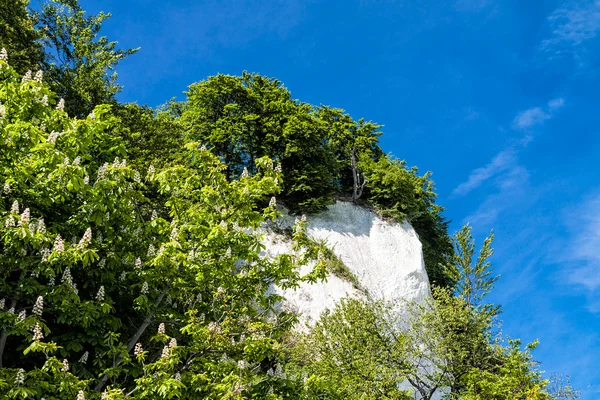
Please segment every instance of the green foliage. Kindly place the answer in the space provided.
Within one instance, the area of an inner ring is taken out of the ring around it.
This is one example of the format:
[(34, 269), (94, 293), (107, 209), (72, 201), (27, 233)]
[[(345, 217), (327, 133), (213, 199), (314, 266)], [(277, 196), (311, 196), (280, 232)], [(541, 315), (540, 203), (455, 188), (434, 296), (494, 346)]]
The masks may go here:
[[(87, 16), (76, 0), (47, 0), (37, 22), (37, 32), (41, 37), (46, 49), (43, 65), (49, 81), (58, 96), (65, 99), (68, 113), (73, 116), (82, 117), (90, 113), (96, 105), (113, 102), (115, 94), (120, 91), (120, 87), (116, 82), (115, 66), (127, 56), (135, 53), (137, 49), (120, 50), (116, 48), (117, 42), (108, 40), (105, 36), (98, 36), (102, 23), (111, 15), (102, 12), (97, 15)], [(109, 70), (112, 74), (108, 75)]]
[[(109, 106), (98, 106), (87, 119), (73, 119), (45, 99), (56, 97), (43, 82), (21, 79), (4, 61), (0, 61), (0, 146), (0, 183), (2, 190), (0, 205), (0, 327), (0, 387), (9, 388), (8, 399), (43, 395), (49, 398), (74, 398), (80, 390), (92, 396), (92, 389), (109, 391), (115, 399), (131, 392), (140, 398), (220, 398), (265, 397), (274, 379), (265, 374), (276, 358), (281, 338), (290, 329), (295, 317), (273, 311), (280, 297), (267, 291), (272, 283), (284, 288), (294, 287), (301, 279), (313, 281), (322, 277), (323, 263), (317, 263), (316, 271), (301, 278), (296, 267), (308, 261), (308, 255), (283, 255), (272, 260), (259, 256), (262, 247), (257, 229), (266, 218), (275, 218), (274, 204), (262, 209), (255, 206), (279, 191), (276, 181), (282, 178), (268, 158), (257, 158), (254, 176), (228, 181), (221, 161), (197, 143), (186, 144), (184, 162), (150, 168), (142, 173), (126, 163), (119, 119), (111, 115)], [(301, 224), (297, 229), (293, 239), (300, 244), (304, 236)]]
[(245, 167), (251, 174), (255, 168), (254, 160), (265, 155), (280, 162), (283, 176), (283, 189), (281, 200), (293, 211), (318, 211), (333, 201), (335, 170), (335, 160), (323, 141), (327, 134), (323, 126), (312, 114), (312, 106), (292, 100), (289, 91), (277, 80), (244, 72), (241, 77), (218, 75), (202, 82), (191, 85), (187, 93), (188, 101), (183, 110), (182, 121), (188, 138), (206, 143), (215, 153), (221, 156), (228, 168), (226, 173), (232, 178), (241, 175)]
[(545, 389), (549, 382), (543, 379), (532, 356), (531, 351), (537, 347), (537, 341), (527, 345), (523, 351), (520, 347), (521, 343), (517, 340), (511, 340), (507, 347), (494, 346), (494, 356), (502, 362), (492, 370), (472, 369), (465, 378), (466, 386), (461, 395), (461, 399), (470, 400), (480, 399), (501, 400), (507, 399), (524, 400), (544, 400), (553, 398)]
[(177, 161), (184, 151), (184, 140), (178, 117), (178, 103), (170, 102), (157, 110), (135, 104), (119, 104), (114, 107), (114, 113), (121, 120), (122, 126), (121, 136), (124, 141), (134, 165), (141, 169), (147, 169), (150, 165), (167, 164)]
[(13, 67), (18, 73), (23, 74), (28, 70), (38, 70), (43, 59), (43, 49), (39, 42), (40, 34), (35, 28), (35, 15), (28, 11), (29, 0), (3, 0), (0, 4), (0, 48), (5, 48), (10, 56), (10, 62)]
[(473, 263), (473, 258), (475, 251), (475, 242), (472, 237), (470, 225), (466, 225), (453, 236), (454, 251), (445, 266), (447, 276), (454, 282), (454, 286), (458, 296), (464, 300), (469, 307), (473, 307), (492, 318), (498, 313), (499, 306), (487, 305), (480, 304), (485, 297), (493, 288), (494, 283), (498, 280), (499, 276), (492, 276), (493, 271), (489, 259), (493, 254), (493, 249), (491, 246), (494, 237), (493, 232), (485, 239), (475, 263)]
[(323, 315), (312, 331), (296, 349), (294, 361), (309, 376), (312, 386), (308, 391), (313, 398), (338, 399), (411, 399), (410, 392), (399, 388), (399, 384), (405, 380), (411, 367), (408, 357), (405, 335), (386, 319), (389, 311), (388, 307), (382, 303), (367, 303), (353, 299), (343, 299), (331, 312)]

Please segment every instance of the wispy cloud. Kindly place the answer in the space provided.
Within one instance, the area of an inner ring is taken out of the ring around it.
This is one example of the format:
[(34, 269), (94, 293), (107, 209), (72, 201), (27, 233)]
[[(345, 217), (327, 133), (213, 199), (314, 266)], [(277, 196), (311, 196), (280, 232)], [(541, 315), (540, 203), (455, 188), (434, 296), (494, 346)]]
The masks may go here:
[(497, 154), (486, 166), (473, 170), (466, 181), (457, 186), (452, 193), (454, 195), (465, 195), (480, 186), (485, 181), (510, 168), (516, 161), (516, 152), (514, 148), (509, 148)]
[[(463, 196), (482, 185), (487, 180), (503, 174), (505, 176), (498, 180), (501, 188), (506, 188), (508, 182), (514, 182), (515, 176), (520, 180), (527, 175), (527, 170), (518, 165), (517, 155), (520, 148), (524, 147), (532, 140), (532, 136), (525, 136), (515, 144), (498, 153), (488, 164), (483, 167), (477, 168), (472, 171), (466, 181), (458, 185), (452, 192), (452, 196)], [(556, 98), (549, 101), (544, 109), (541, 107), (534, 107), (518, 113), (514, 119), (512, 125), (513, 129), (520, 131), (525, 131), (535, 126), (543, 123), (552, 117), (556, 111), (563, 107), (565, 102), (563, 98)]]
[(474, 226), (478, 226), (483, 229), (493, 226), (502, 213), (513, 208), (518, 205), (524, 207), (537, 200), (538, 194), (531, 189), (529, 183), (530, 172), (523, 166), (516, 164), (511, 164), (509, 168), (504, 172), (498, 175), (494, 182), (495, 186), (495, 192), (487, 196), (477, 209), (465, 218), (463, 223), (469, 223)]
[(520, 130), (525, 130), (537, 125), (543, 124), (548, 119), (552, 118), (553, 113), (564, 106), (564, 98), (557, 98), (549, 101), (545, 110), (540, 107), (533, 107), (518, 113), (513, 122), (513, 129)]
[(600, 30), (600, 0), (590, 0), (586, 1), (567, 1), (559, 8), (554, 11), (548, 18), (548, 22), (551, 32), (550, 37), (542, 41), (542, 50), (556, 54), (569, 53), (574, 54), (578, 52), (578, 47), (582, 45), (585, 41), (595, 38)]
[(531, 127), (537, 125), (541, 124), (548, 119), (551, 118), (550, 114), (544, 111), (539, 107), (534, 107), (521, 112), (517, 115), (513, 121), (513, 128), (518, 129), (526, 129)]
[[(580, 205), (571, 209), (566, 213), (567, 217), (567, 223), (572, 227), (573, 235), (566, 245), (562, 247), (563, 251), (561, 257), (565, 262), (572, 265), (567, 272), (567, 280), (572, 284), (585, 288), (589, 294), (596, 294), (600, 289), (600, 193), (597, 193), (585, 201)], [(596, 312), (600, 312), (600, 300), (596, 300), (590, 304), (590, 310)]]

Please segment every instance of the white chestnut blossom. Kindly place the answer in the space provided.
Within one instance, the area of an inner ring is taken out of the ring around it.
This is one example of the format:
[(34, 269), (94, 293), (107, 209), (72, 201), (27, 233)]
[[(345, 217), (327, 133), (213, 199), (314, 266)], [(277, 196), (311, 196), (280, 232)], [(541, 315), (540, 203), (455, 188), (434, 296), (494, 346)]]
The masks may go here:
[(142, 343), (138, 343), (140, 342), (136, 343), (134, 350), (134, 355), (137, 356), (141, 355), (143, 352), (143, 348), (141, 344)]
[(61, 371), (66, 372), (70, 371), (69, 370), (69, 364), (67, 359), (63, 359), (62, 364), (63, 364), (63, 368), (62, 366)]
[(38, 70), (35, 74), (34, 78), (33, 78), (35, 82), (41, 83), (43, 79), (43, 72), (42, 70)]
[(105, 163), (100, 167), (99, 168), (97, 174), (98, 178), (96, 179), (100, 180), (104, 179), (109, 165), (107, 164), (109, 163)]
[(244, 178), (248, 177), (249, 175), (248, 171), (246, 167), (244, 167), (241, 177)]
[(98, 264), (99, 268), (104, 268), (106, 264), (106, 259), (104, 258), (102, 258), (99, 262)]
[(80, 156), (77, 156), (73, 161), (72, 165), (75, 166), (79, 166), (81, 161), (81, 160)]
[(46, 232), (46, 229), (43, 217), (38, 220), (37, 228), (37, 232), (42, 234)]
[(8, 61), (8, 56), (7, 52), (5, 48), (2, 48), (0, 51), (0, 61)]
[(40, 101), (44, 106), (47, 106), (48, 104), (48, 95), (44, 95)]
[(18, 224), (20, 226), (29, 226), (30, 212), (29, 208), (26, 208), (21, 215)]
[(92, 233), (91, 228), (88, 227), (85, 232), (82, 238), (79, 242), (78, 247), (80, 249), (82, 249), (86, 247), (91, 243), (92, 237)]
[(165, 334), (165, 325), (164, 323), (160, 323), (158, 327), (158, 334)]
[(153, 221), (158, 218), (156, 210), (153, 210), (151, 216), (151, 220)]
[(74, 285), (71, 273), (70, 272), (70, 268), (67, 267), (64, 271), (60, 282), (65, 283), (72, 287), (74, 286)]
[(269, 207), (276, 207), (276, 199), (273, 195), (273, 198), (272, 196), (269, 203)]
[(43, 309), (43, 296), (38, 296), (35, 303), (33, 307), (33, 314), (40, 316), (42, 315)]
[(47, 142), (52, 144), (55, 145), (57, 139), (61, 134), (60, 132), (52, 131), (48, 137), (47, 140)]
[(151, 243), (148, 248), (147, 256), (150, 257), (154, 257), (156, 253), (155, 248)]
[(90, 176), (86, 175), (83, 180), (84, 184), (87, 185), (89, 184), (89, 177)]
[(53, 247), (53, 251), (58, 253), (62, 253), (64, 250), (64, 244), (63, 240), (60, 235), (61, 234), (58, 234), (55, 239)]
[(178, 232), (177, 227), (173, 227), (173, 228), (170, 235), (170, 240), (172, 241), (176, 241), (178, 236)]
[(33, 341), (41, 341), (44, 337), (43, 332), (38, 322), (37, 324), (37, 321), (33, 328)]
[(65, 102), (63, 98), (61, 98), (58, 103), (56, 107), (56, 110), (60, 111), (64, 111), (65, 103)]
[(25, 376), (24, 377), (25, 372), (24, 369), (20, 368), (17, 372), (16, 376), (15, 381), (14, 380), (15, 385), (22, 385), (24, 384)]
[(141, 294), (145, 294), (144, 295), (149, 293), (149, 286), (147, 281), (144, 281), (144, 282), (141, 289)]
[(18, 315), (17, 318), (17, 323), (23, 322), (25, 320), (26, 316), (26, 310), (21, 310)]
[(135, 263), (135, 268), (137, 269), (141, 269), (142, 265), (142, 262), (140, 258), (138, 258), (140, 257), (136, 258)]
[(9, 183), (7, 182), (5, 182), (3, 188), (3, 192), (6, 194), (10, 194), (11, 190), (11, 187)]
[(0, 118), (4, 118), (6, 115), (6, 106), (0, 103)]
[(5, 299), (3, 298), (1, 299), (0, 300), (0, 309), (4, 309), (5, 305)]
[(11, 212), (14, 213), (18, 214), (19, 212), (19, 205), (18, 201), (15, 200), (12, 204), (11, 208)]
[(164, 346), (163, 350), (162, 351), (161, 358), (164, 359), (168, 358), (170, 351), (168, 346)]
[(5, 228), (14, 227), (15, 225), (15, 220), (13, 216), (11, 215), (9, 215), (5, 222)]
[(169, 348), (173, 348), (177, 347), (177, 340), (175, 338), (171, 338), (168, 345)]
[(89, 354), (88, 350), (87, 352), (86, 350), (79, 360), (80, 363), (86, 364), (88, 360)]
[(141, 181), (141, 176), (139, 172), (139, 171), (136, 170), (134, 174), (134, 180), (136, 183), (140, 183)]
[(95, 298), (96, 298), (97, 301), (102, 302), (105, 300), (105, 291), (104, 286), (100, 286), (100, 287)]
[(77, 399), (75, 400), (85, 400), (85, 395), (83, 391), (81, 390), (79, 391), (78, 392)]
[(25, 82), (31, 81), (32, 77), (32, 71), (30, 70), (28, 70), (25, 74), (22, 79), (22, 83), (27, 83)]
[(42, 262), (47, 262), (48, 260), (48, 258), (51, 252), (49, 249), (45, 248), (41, 250), (40, 249), (40, 253), (42, 257)]

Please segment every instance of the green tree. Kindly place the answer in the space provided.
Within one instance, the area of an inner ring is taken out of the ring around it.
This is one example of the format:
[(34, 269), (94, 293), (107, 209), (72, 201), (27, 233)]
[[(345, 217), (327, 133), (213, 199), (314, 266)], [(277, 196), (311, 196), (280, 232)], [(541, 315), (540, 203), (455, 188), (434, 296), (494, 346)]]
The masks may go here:
[(303, 372), (307, 375), (310, 387), (307, 391), (309, 398), (342, 399), (411, 399), (410, 390), (404, 390), (399, 386), (407, 377), (412, 366), (408, 358), (405, 334), (396, 328), (387, 317), (391, 316), (389, 306), (382, 302), (370, 303), (355, 299), (343, 299), (331, 311), (324, 314), (301, 344), (295, 350), (294, 358), (296, 365), (303, 367)]
[(127, 56), (134, 53), (139, 49), (117, 49), (117, 42), (108, 40), (105, 36), (98, 37), (103, 21), (110, 17), (110, 14), (101, 12), (97, 15), (87, 16), (76, 0), (50, 0), (45, 3), (37, 21), (37, 31), (44, 45), (45, 51), (43, 66), (53, 90), (58, 96), (66, 100), (66, 111), (73, 116), (84, 117), (90, 113), (96, 105), (114, 102), (115, 96), (122, 88), (117, 83), (116, 65)]
[(350, 192), (352, 201), (356, 201), (361, 197), (366, 184), (366, 176), (361, 160), (376, 160), (384, 155), (378, 145), (378, 137), (382, 134), (379, 130), (381, 126), (362, 119), (355, 121), (340, 109), (322, 106), (317, 109), (317, 117), (327, 126), (328, 134), (328, 140), (335, 154), (339, 170), (340, 189), (342, 193)]
[(0, 48), (5, 48), (11, 58), (11, 64), (18, 73), (23, 74), (28, 70), (38, 71), (43, 60), (43, 49), (39, 42), (40, 36), (39, 32), (35, 30), (36, 15), (32, 13), (28, 10), (29, 0), (5, 0), (0, 3)]
[(493, 270), (489, 259), (493, 254), (493, 248), (491, 247), (494, 237), (493, 232), (486, 238), (480, 250), (476, 261), (473, 263), (473, 257), (475, 253), (475, 242), (472, 236), (472, 228), (468, 225), (464, 225), (461, 230), (454, 235), (453, 240), (454, 251), (445, 265), (446, 274), (455, 284), (455, 288), (457, 295), (465, 301), (468, 306), (474, 308), (490, 317), (495, 316), (499, 311), (500, 307), (488, 304), (481, 304), (486, 295), (492, 290), (495, 282), (499, 279), (499, 275), (493, 276)]
[(313, 106), (292, 100), (290, 93), (278, 80), (244, 72), (242, 76), (218, 75), (190, 86), (187, 96), (187, 104), (183, 107), (182, 124), (189, 139), (203, 142), (222, 158), (227, 166), (227, 175), (233, 178), (241, 175), (245, 168), (250, 174), (256, 169), (254, 159), (267, 155), (281, 164), (283, 181), (282, 203), (295, 212), (305, 211), (310, 212), (322, 210), (325, 205), (332, 203), (337, 172), (334, 157), (327, 147), (327, 130), (313, 114)]
[[(276, 216), (274, 197), (265, 209), (256, 206), (277, 193), (280, 174), (269, 159), (258, 158), (256, 174), (232, 182), (224, 175), (225, 164), (196, 142), (186, 144), (184, 161), (139, 171), (127, 163), (120, 120), (110, 113), (110, 106), (97, 106), (86, 119), (70, 118), (44, 81), (19, 76), (4, 60), (0, 60), (0, 222), (0, 393), (10, 399), (31, 397), (74, 398), (80, 393), (97, 399), (104, 390), (110, 398), (136, 397), (141, 398), (278, 398), (288, 390), (281, 378), (266, 373), (275, 366), (282, 338), (295, 320), (293, 316), (275, 310), (274, 305), (282, 299), (268, 290), (272, 283), (284, 288), (294, 287), (301, 279), (313, 281), (322, 276), (325, 267), (320, 261), (309, 275), (299, 276), (297, 267), (308, 261), (309, 253), (300, 251), (272, 259), (261, 256), (261, 223)], [(293, 237), (301, 244), (304, 235), (301, 222)], [(147, 193), (160, 193), (160, 197), (148, 197)]]

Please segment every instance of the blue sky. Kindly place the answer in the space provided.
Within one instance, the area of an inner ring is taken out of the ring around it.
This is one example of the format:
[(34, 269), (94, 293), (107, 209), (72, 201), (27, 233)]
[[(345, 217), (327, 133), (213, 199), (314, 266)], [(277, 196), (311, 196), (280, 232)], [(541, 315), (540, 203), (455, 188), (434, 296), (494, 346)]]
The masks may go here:
[(118, 69), (120, 82), (125, 88), (119, 99), (156, 106), (173, 97), (183, 98), (182, 93), (189, 84), (218, 73), (240, 74), (244, 69), (278, 78), (302, 101), (342, 107), (355, 117), (364, 117), (384, 125), (383, 148), (433, 174), (441, 202), (454, 230), (469, 221), (480, 242), (492, 227), (496, 235), (494, 265), (501, 277), (491, 299), (503, 305), (504, 333), (524, 341), (541, 340), (536, 356), (547, 372), (570, 373), (584, 400), (600, 399), (600, 146), (600, 0), (564, 1), (459, 0), (451, 1), (349, 0), (221, 1), (83, 0), (82, 5), (91, 12), (108, 11), (113, 13), (102, 32), (124, 47), (141, 47), (141, 51), (123, 62)]

